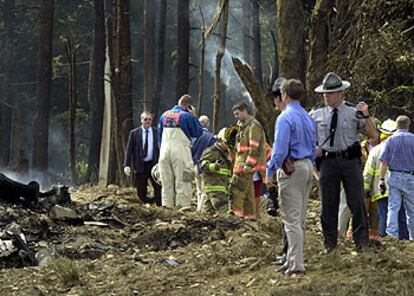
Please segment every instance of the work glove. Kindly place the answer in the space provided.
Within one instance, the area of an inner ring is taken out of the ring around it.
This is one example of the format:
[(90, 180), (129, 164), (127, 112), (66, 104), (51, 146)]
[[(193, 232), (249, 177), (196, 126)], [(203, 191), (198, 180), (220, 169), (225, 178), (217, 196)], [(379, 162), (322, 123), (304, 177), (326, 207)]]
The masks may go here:
[(131, 168), (129, 166), (125, 166), (127, 167), (124, 167), (124, 171), (125, 175), (130, 176), (131, 174)]
[(369, 190), (365, 190), (365, 198), (370, 199), (371, 197), (371, 192)]
[(379, 191), (382, 193), (380, 194), (385, 194), (386, 190), (387, 190), (387, 186), (386, 185), (385, 180), (380, 180), (378, 185)]

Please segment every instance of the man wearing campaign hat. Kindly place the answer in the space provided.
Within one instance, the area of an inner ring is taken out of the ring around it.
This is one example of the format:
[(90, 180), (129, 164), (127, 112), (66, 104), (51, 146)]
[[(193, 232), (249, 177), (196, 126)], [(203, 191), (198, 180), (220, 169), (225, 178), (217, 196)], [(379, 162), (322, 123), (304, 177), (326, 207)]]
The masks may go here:
[(364, 197), (363, 178), (360, 160), (361, 150), (358, 134), (360, 132), (366, 134), (370, 138), (378, 138), (378, 133), (369, 115), (368, 104), (361, 102), (354, 106), (344, 101), (344, 91), (350, 87), (350, 82), (342, 79), (335, 73), (331, 72), (326, 74), (321, 85), (314, 90), (318, 93), (323, 93), (324, 105), (311, 111), (311, 116), (317, 124), (318, 158), (319, 178), (322, 203), (321, 222), (324, 236), (325, 254), (330, 253), (336, 249), (338, 232), (338, 214), (340, 187), (342, 181), (345, 191), (348, 205), (352, 214), (353, 237), (358, 251), (363, 251), (367, 249), (368, 235), (368, 225), (364, 205)]

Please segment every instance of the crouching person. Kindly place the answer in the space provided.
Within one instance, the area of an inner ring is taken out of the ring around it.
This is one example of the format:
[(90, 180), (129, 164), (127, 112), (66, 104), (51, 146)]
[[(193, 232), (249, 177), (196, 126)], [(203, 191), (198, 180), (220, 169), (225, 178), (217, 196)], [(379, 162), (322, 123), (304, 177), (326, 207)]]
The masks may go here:
[(201, 210), (209, 212), (227, 212), (228, 208), (228, 201), (229, 197), (228, 192), (228, 188), (231, 175), (231, 161), (229, 160), (228, 153), (229, 146), (234, 145), (235, 137), (237, 133), (237, 130), (230, 128), (224, 128), (219, 132), (217, 141), (214, 145), (206, 149), (203, 153), (200, 160), (202, 176), (205, 185), (204, 190), (207, 195), (207, 199), (203, 205), (201, 205)]

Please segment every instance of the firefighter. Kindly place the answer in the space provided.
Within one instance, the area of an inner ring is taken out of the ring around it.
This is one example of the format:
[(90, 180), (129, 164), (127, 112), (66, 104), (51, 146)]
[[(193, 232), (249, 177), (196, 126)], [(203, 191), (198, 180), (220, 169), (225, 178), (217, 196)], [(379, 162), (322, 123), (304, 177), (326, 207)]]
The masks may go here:
[(240, 130), (236, 138), (236, 146), (235, 163), (233, 169), (233, 174), (231, 182), (231, 193), (232, 197), (231, 206), (231, 210), (235, 215), (246, 218), (256, 219), (256, 207), (254, 190), (253, 185), (253, 174), (258, 171), (265, 171), (266, 167), (264, 146), (265, 140), (265, 136), (263, 128), (259, 122), (253, 116), (250, 107), (245, 103), (238, 103), (232, 108), (234, 116), (239, 122)]
[(159, 165), (160, 175), (162, 186), (162, 205), (169, 207), (189, 207), (191, 204), (191, 199), (193, 191), (192, 187), (192, 183), (194, 176), (194, 165), (192, 159), (190, 139), (199, 137), (202, 133), (202, 128), (197, 118), (192, 113), (194, 109), (191, 103), (191, 96), (187, 95), (183, 95), (179, 100), (177, 105), (171, 109), (163, 113), (160, 119), (158, 130), (160, 149)]
[(231, 168), (232, 164), (229, 158), (228, 151), (229, 147), (234, 147), (234, 144), (237, 132), (236, 128), (224, 128), (217, 134), (217, 142), (212, 146), (206, 149), (201, 156), (200, 163), (205, 192), (207, 195), (207, 200), (202, 206), (202, 211), (213, 212), (227, 212), (228, 208), (228, 188), (231, 175)]

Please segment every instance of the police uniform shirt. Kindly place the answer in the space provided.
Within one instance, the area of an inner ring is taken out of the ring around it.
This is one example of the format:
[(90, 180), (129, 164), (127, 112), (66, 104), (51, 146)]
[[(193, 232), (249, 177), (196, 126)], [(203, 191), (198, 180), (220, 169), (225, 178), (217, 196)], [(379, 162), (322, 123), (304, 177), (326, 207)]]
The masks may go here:
[(311, 111), (310, 115), (314, 120), (317, 126), (317, 140), (319, 145), (323, 144), (322, 149), (332, 152), (344, 151), (356, 142), (359, 142), (358, 133), (365, 133), (365, 120), (356, 117), (356, 108), (352, 105), (344, 101), (337, 109), (338, 115), (337, 127), (334, 136), (334, 143), (332, 147), (330, 145), (330, 140), (326, 140), (330, 134), (330, 126), (332, 117), (334, 113), (334, 108), (330, 106), (326, 105)]

